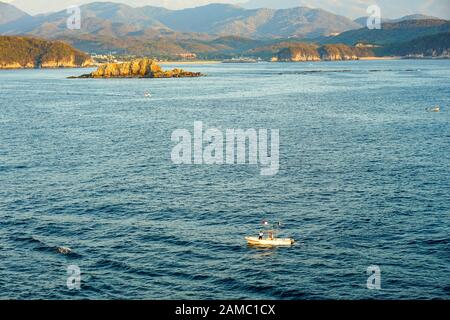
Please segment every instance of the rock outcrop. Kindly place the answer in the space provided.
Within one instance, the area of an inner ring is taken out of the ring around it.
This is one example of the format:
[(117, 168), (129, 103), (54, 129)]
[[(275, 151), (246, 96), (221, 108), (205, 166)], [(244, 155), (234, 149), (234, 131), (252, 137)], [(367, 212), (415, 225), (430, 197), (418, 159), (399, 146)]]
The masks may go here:
[(338, 44), (324, 45), (320, 47), (316, 45), (303, 43), (296, 44), (297, 45), (282, 49), (278, 52), (277, 56), (274, 60), (276, 61), (289, 62), (324, 61), (358, 60), (361, 57), (373, 56), (373, 52), (369, 49), (365, 48), (359, 48), (347, 46), (348, 45)]
[(117, 63), (109, 63), (102, 65), (95, 71), (89, 74), (83, 75), (77, 78), (171, 78), (194, 77), (202, 76), (202, 73), (190, 72), (179, 69), (164, 71), (155, 61), (145, 58), (142, 59), (137, 59), (129, 62)]
[(354, 48), (340, 44), (335, 45), (325, 45), (319, 48), (319, 53), (322, 60), (329, 61), (354, 60), (358, 60), (359, 58), (356, 52), (356, 48)]
[(286, 61), (295, 62), (318, 61), (322, 60), (321, 59), (317, 50), (317, 46), (308, 44), (303, 44), (296, 46), (282, 49), (278, 54), (277, 60), (280, 61), (288, 62)]
[(68, 68), (85, 67), (92, 64), (92, 60), (90, 56), (78, 50), (63, 42), (57, 41), (48, 41), (34, 38), (24, 37), (0, 36), (0, 69), (36, 68)]

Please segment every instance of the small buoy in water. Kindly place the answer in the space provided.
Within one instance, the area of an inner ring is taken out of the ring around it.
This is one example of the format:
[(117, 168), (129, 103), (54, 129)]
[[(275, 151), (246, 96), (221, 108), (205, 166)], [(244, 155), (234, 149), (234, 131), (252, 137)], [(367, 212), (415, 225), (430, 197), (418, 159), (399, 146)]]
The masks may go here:
[(69, 254), (73, 251), (70, 248), (66, 247), (57, 247), (56, 251), (61, 254)]
[(150, 92), (145, 92), (144, 95), (146, 97), (151, 97), (152, 96)]
[(441, 110), (440, 106), (435, 106), (437, 107), (427, 109), (428, 112), (440, 112)]

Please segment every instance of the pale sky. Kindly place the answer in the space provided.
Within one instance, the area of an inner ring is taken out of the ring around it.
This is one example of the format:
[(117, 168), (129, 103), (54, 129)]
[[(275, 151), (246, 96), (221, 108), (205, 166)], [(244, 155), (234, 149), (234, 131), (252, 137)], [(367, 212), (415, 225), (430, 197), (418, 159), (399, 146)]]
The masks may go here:
[[(159, 6), (174, 9), (178, 9), (203, 5), (210, 3), (223, 3), (243, 5), (248, 2), (251, 3), (251, 7), (259, 7), (282, 8), (298, 6), (306, 6), (314, 8), (321, 8), (331, 12), (354, 18), (365, 16), (367, 7), (373, 4), (377, 4), (381, 7), (382, 15), (386, 18), (397, 18), (406, 15), (419, 13), (450, 19), (450, 0), (346, 0), (241, 0), (110, 0), (110, 2), (121, 2), (135, 7), (147, 5)], [(22, 10), (32, 14), (63, 10), (71, 5), (77, 5), (96, 1), (92, 0), (0, 0), (0, 1), (12, 3)], [(107, 0), (96, 0), (105, 2)]]

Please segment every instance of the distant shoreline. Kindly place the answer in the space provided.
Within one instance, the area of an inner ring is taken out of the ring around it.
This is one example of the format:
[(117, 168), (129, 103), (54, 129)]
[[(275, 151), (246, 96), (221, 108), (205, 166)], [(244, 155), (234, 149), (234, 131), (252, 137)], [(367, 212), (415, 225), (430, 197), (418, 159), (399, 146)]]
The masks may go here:
[[(160, 65), (187, 64), (198, 65), (219, 64), (223, 63), (223, 60), (193, 60), (191, 61), (160, 61), (158, 62)], [(366, 61), (387, 60), (400, 60), (404, 59), (404, 57), (396, 56), (382, 57), (378, 57), (373, 56), (369, 57), (361, 57), (356, 60), (334, 60), (330, 62), (351, 61), (359, 61), (357, 60)], [(321, 60), (316, 62), (327, 61), (328, 63), (328, 60)], [(299, 61), (299, 63), (304, 62), (311, 62), (309, 61)], [(277, 63), (275, 62), (268, 61), (266, 62), (273, 63)]]
[(86, 66), (70, 66), (50, 67), (29, 67), (25, 66), (19, 67), (8, 67), (0, 66), (0, 70), (51, 70), (70, 69), (85, 69), (94, 68), (97, 66), (93, 65), (88, 65)]
[(194, 60), (192, 61), (158, 61), (158, 64), (162, 65), (175, 64), (194, 64), (198, 65), (211, 64), (222, 63), (222, 61), (220, 60)]
[[(446, 57), (412, 57), (392, 56), (387, 57), (361, 57), (356, 60), (335, 60), (305, 61), (291, 62), (294, 63), (321, 62), (332, 62), (355, 61), (381, 61), (404, 60), (446, 60), (450, 59), (450, 58)], [(38, 70), (45, 69), (49, 70), (68, 69), (83, 69), (96, 68), (107, 63), (93, 63), (95, 64), (84, 66), (71, 66), (49, 67), (39, 67), (41, 68), (22, 66), (24, 67), (9, 67), (0, 65), (0, 70)], [(163, 65), (202, 65), (221, 64), (224, 62), (221, 60), (195, 60), (191, 61), (157, 61), (158, 64)], [(286, 63), (284, 62), (279, 62), (263, 61), (269, 63)]]

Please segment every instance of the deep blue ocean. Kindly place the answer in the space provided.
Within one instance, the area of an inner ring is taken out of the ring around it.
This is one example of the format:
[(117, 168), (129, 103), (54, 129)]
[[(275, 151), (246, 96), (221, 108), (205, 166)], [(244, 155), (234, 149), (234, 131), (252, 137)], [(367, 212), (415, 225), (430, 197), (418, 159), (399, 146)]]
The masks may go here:
[[(183, 65), (187, 70), (205, 72), (207, 77), (187, 79), (65, 79), (91, 71), (82, 69), (0, 71), (0, 299), (449, 299), (450, 292), (450, 61), (402, 60), (340, 62)], [(280, 129), (280, 172), (274, 176), (261, 176), (259, 167), (244, 165), (174, 165), (171, 160), (171, 133), (177, 128), (193, 130), (194, 121), (202, 121), (207, 128)], [(283, 222), (283, 235), (298, 240), (291, 248), (268, 249), (247, 247), (244, 236), (257, 234), (263, 219)], [(367, 268), (373, 264), (381, 268), (381, 290), (367, 290)], [(81, 289), (70, 290), (66, 285), (68, 265), (78, 265), (81, 271)], [(429, 113), (426, 109), (438, 105), (442, 107), (441, 113)], [(60, 247), (71, 247), (71, 254), (58, 253)]]

